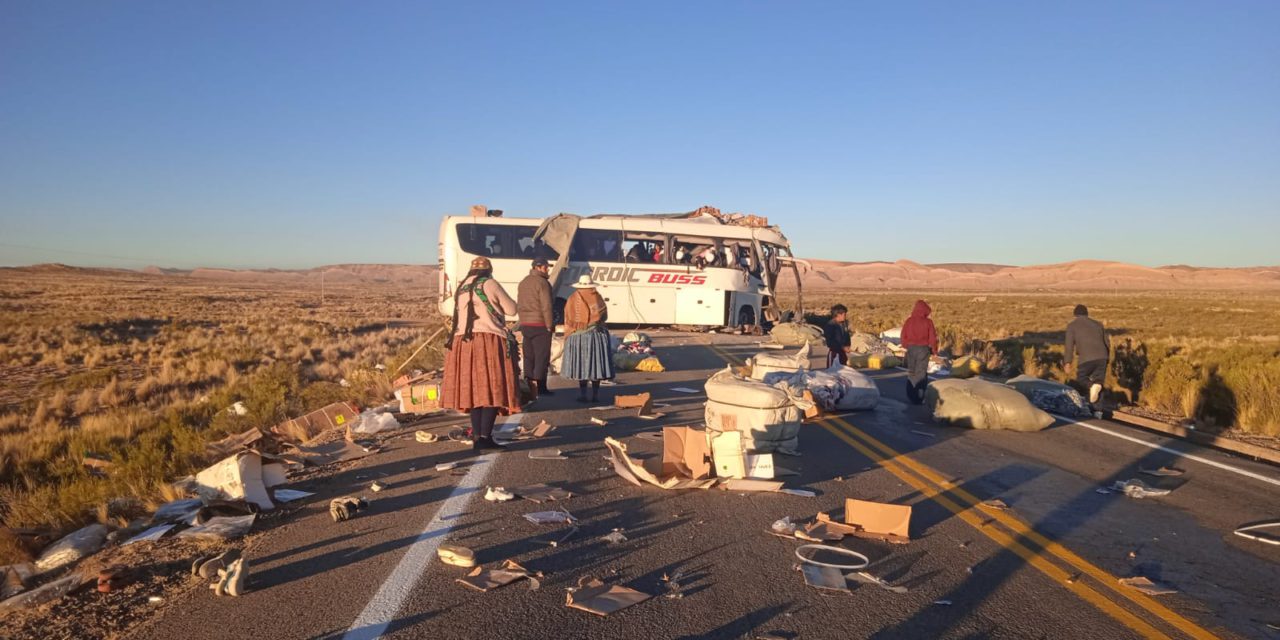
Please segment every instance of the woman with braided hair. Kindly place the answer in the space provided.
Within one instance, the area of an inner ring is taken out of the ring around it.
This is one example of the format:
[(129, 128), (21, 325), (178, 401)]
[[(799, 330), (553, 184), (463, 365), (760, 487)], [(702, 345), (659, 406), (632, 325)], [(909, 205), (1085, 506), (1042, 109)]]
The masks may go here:
[(506, 316), (516, 313), (517, 305), (492, 276), (492, 265), (486, 257), (477, 257), (472, 261), (470, 270), (455, 291), (453, 322), (454, 330), (446, 345), (447, 352), (442, 390), (442, 406), (470, 413), (474, 449), (501, 449), (492, 439), (493, 428), (498, 414), (507, 415), (519, 412), (520, 400), (517, 373), (516, 343), (505, 322)]
[[(607, 306), (605, 300), (596, 290), (596, 284), (589, 274), (584, 274), (571, 286), (577, 290), (566, 301), (564, 313), (565, 337), (561, 375), (579, 382), (579, 403), (597, 402), (601, 380), (614, 378), (610, 335), (605, 324), (607, 317)], [(588, 384), (590, 384), (591, 394), (589, 401), (587, 395)]]

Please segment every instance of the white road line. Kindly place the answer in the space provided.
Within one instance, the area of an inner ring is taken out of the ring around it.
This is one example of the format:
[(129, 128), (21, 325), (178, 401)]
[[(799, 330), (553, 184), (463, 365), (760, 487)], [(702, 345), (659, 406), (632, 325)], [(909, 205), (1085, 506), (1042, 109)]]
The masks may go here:
[(1199, 456), (1183, 452), (1104, 428), (1100, 426), (1078, 421), (1060, 415), (1052, 414), (1056, 418), (1070, 424), (1082, 426), (1095, 431), (1109, 435), (1176, 456), (1208, 465), (1251, 478), (1275, 485), (1280, 487), (1280, 479), (1273, 478)]
[[(399, 563), (343, 636), (344, 640), (373, 640), (381, 637), (396, 616), (435, 556), (438, 546), (452, 530), (452, 524), (463, 511), (473, 494), (477, 493), (496, 461), (496, 453), (490, 453), (477, 459), (427, 525), (410, 546)], [(520, 416), (508, 416), (503, 420), (504, 424), (520, 422)]]

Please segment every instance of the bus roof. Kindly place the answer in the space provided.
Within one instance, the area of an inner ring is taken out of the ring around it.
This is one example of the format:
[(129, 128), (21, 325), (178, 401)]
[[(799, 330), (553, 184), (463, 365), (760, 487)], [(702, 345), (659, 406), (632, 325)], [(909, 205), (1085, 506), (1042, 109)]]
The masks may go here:
[[(722, 214), (712, 207), (704, 207), (693, 212), (684, 213), (628, 214), (598, 214), (590, 216), (580, 216), (579, 227), (587, 229), (610, 229), (743, 239), (755, 237), (762, 241), (789, 247), (789, 242), (776, 225), (769, 225), (767, 219), (759, 216), (739, 214)], [(446, 216), (447, 222), (462, 223), (469, 221), (485, 224), (540, 225), (545, 218)]]

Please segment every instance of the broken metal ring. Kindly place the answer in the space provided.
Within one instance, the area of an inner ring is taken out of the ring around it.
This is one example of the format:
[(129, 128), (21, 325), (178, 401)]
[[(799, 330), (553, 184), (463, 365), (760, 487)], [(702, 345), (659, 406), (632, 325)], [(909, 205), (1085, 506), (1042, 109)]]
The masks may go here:
[[(802, 562), (822, 567), (844, 570), (858, 570), (866, 568), (869, 564), (869, 559), (864, 555), (854, 551), (839, 547), (817, 544), (805, 544), (796, 548), (795, 554)], [(801, 552), (807, 549), (811, 549), (831, 552), (862, 559), (860, 564), (836, 564), (821, 562), (805, 556)]]

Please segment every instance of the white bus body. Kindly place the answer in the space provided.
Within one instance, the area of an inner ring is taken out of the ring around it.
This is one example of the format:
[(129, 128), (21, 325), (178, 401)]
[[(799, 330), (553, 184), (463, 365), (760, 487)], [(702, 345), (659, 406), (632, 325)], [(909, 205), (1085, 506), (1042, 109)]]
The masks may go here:
[[(755, 325), (773, 313), (771, 284), (784, 264), (792, 262), (788, 240), (775, 228), (729, 224), (709, 215), (689, 218), (611, 215), (579, 218), (577, 231), (563, 273), (556, 274), (556, 314), (558, 323), (563, 303), (573, 292), (571, 285), (583, 274), (591, 274), (608, 306), (609, 325), (686, 325), (710, 327)], [(515, 298), (518, 283), (530, 272), (532, 258), (541, 255), (555, 264), (557, 253), (532, 239), (543, 219), (464, 216), (446, 216), (439, 231), (439, 312), (450, 317), (453, 312), (454, 285), (465, 276), (474, 257), (490, 257), (494, 278)], [(676, 261), (681, 248), (703, 250), (702, 256), (715, 256), (716, 262), (702, 267)], [(738, 257), (733, 266), (726, 266), (732, 254)], [(714, 254), (705, 251), (714, 246)]]

